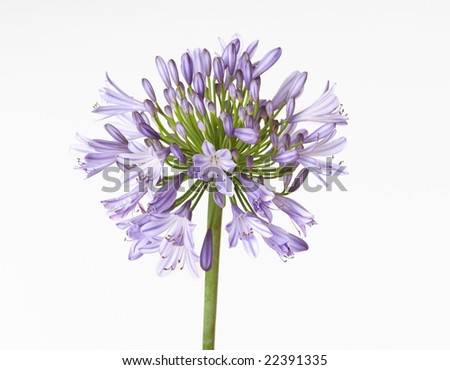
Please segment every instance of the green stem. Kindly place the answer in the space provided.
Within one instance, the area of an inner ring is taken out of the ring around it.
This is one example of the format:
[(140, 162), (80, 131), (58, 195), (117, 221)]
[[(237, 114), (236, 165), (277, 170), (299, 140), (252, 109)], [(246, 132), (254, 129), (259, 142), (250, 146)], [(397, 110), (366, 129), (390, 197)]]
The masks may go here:
[(212, 230), (213, 252), (213, 262), (212, 267), (209, 271), (205, 273), (204, 311), (203, 340), (203, 350), (213, 350), (215, 342), (215, 332), (217, 305), (218, 280), (219, 266), (220, 244), (222, 217), (222, 209), (215, 202), (213, 196), (213, 192), (210, 192), (208, 206), (208, 211), (207, 228)]

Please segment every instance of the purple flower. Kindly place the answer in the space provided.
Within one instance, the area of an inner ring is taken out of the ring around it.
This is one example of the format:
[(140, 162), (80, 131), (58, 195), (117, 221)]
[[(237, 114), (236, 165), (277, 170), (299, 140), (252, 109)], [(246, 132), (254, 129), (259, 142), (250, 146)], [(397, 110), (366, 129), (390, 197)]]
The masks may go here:
[(113, 137), (114, 141), (99, 139), (90, 140), (77, 133), (77, 135), (80, 145), (73, 148), (74, 152), (83, 157), (79, 159), (78, 165), (76, 168), (84, 170), (87, 174), (87, 179), (108, 167), (116, 163), (118, 155), (130, 152), (128, 145), (128, 140), (112, 125), (108, 124), (104, 127), (108, 132)]
[(155, 253), (159, 251), (159, 245), (162, 239), (161, 237), (148, 237), (140, 232), (140, 227), (144, 224), (149, 220), (149, 214), (143, 214), (120, 222), (116, 225), (121, 229), (127, 229), (126, 233), (128, 240), (132, 242), (129, 252), (128, 256), (129, 260), (135, 260), (139, 258), (144, 254), (148, 254)]
[(308, 249), (308, 244), (304, 240), (299, 237), (292, 234), (288, 233), (283, 229), (275, 225), (264, 222), (264, 223), (273, 235), (269, 238), (263, 238), (267, 245), (277, 252), (280, 257), (283, 261), (294, 257), (294, 253), (304, 251)]
[(206, 181), (213, 179), (220, 193), (230, 196), (233, 194), (233, 184), (232, 182), (225, 172), (232, 172), (236, 166), (236, 164), (232, 159), (231, 152), (227, 149), (221, 149), (216, 151), (215, 147), (207, 141), (204, 141), (202, 148), (203, 154), (196, 154), (193, 156), (194, 170), (198, 177)]
[(128, 95), (122, 90), (110, 79), (108, 74), (106, 74), (106, 87), (100, 90), (100, 94), (103, 99), (108, 105), (96, 107), (93, 111), (95, 113), (99, 113), (108, 116), (120, 115), (134, 111), (143, 111), (144, 107), (143, 103), (135, 99)]
[(240, 239), (245, 250), (250, 256), (255, 257), (258, 255), (258, 244), (255, 236), (255, 232), (266, 238), (272, 237), (272, 233), (267, 226), (262, 223), (257, 217), (250, 213), (245, 213), (234, 204), (232, 204), (233, 220), (227, 224), (225, 229), (229, 234), (229, 243), (230, 247), (235, 247)]
[(283, 164), (293, 163), (300, 164), (304, 167), (309, 169), (324, 185), (328, 185), (322, 175), (330, 175), (338, 171), (346, 173), (338, 163), (331, 163), (315, 157), (322, 157), (331, 156), (338, 153), (344, 149), (346, 145), (346, 138), (340, 138), (332, 140), (336, 133), (335, 124), (326, 124), (321, 127), (309, 135), (305, 129), (302, 133), (299, 133), (303, 139), (301, 144), (294, 149), (284, 151), (280, 151), (277, 155), (272, 158), (275, 161)]
[[(157, 270), (160, 275), (186, 265), (197, 276), (197, 262), (207, 272), (216, 261), (213, 257), (213, 227), (207, 230), (200, 256), (194, 251), (192, 214), (206, 192), (211, 192), (210, 205), (216, 212), (225, 207), (228, 199), (232, 206), (233, 218), (226, 228), (229, 234), (230, 247), (235, 247), (240, 239), (248, 255), (256, 256), (258, 252), (256, 233), (285, 261), (296, 253), (307, 249), (308, 245), (300, 238), (271, 223), (278, 209), (290, 216), (296, 229), (305, 235), (306, 225), (315, 225), (314, 216), (298, 203), (284, 195), (298, 190), (311, 172), (326, 184), (325, 174), (344, 172), (342, 166), (329, 162), (324, 157), (335, 155), (345, 147), (346, 138), (336, 136), (338, 127), (348, 122), (334, 91), (335, 87), (328, 83), (323, 95), (306, 109), (298, 110), (308, 73), (295, 71), (286, 78), (272, 99), (263, 98), (262, 75), (278, 61), (282, 53), (281, 47), (268, 52), (258, 61), (253, 60), (258, 44), (258, 40), (245, 47), (238, 36), (233, 36), (230, 42), (220, 40), (222, 49), (214, 54), (203, 48), (190, 49), (182, 55), (179, 69), (174, 59), (155, 58), (157, 70), (164, 84), (162, 91), (164, 99), (159, 102), (151, 81), (143, 77), (142, 84), (146, 99), (141, 101), (124, 92), (106, 75), (106, 86), (99, 92), (105, 103), (93, 110), (109, 120), (104, 127), (110, 138), (91, 139), (78, 135), (78, 168), (83, 169), (89, 177), (111, 166), (118, 171), (123, 185), (134, 184), (128, 192), (102, 202), (111, 218), (119, 221), (117, 226), (126, 230), (127, 238), (131, 243), (128, 259), (133, 260), (149, 253), (159, 253), (161, 257)], [(309, 132), (300, 125), (304, 122), (318, 122), (322, 124)], [(281, 189), (269, 191), (268, 181), (273, 181)], [(187, 179), (189, 183), (185, 190), (182, 185)], [(139, 216), (131, 217), (137, 211), (142, 212)]]
[(304, 121), (320, 122), (325, 123), (346, 124), (348, 119), (347, 117), (341, 114), (339, 101), (337, 97), (334, 93), (335, 83), (330, 88), (330, 83), (328, 82), (324, 92), (320, 98), (308, 108), (292, 116), (290, 123), (296, 123)]
[(194, 243), (193, 232), (195, 225), (190, 220), (190, 202), (186, 202), (176, 213), (159, 213), (151, 214), (147, 223), (141, 226), (140, 231), (145, 237), (155, 239), (162, 235), (162, 239), (159, 245), (159, 252), (162, 257), (158, 265), (157, 270), (158, 275), (163, 275), (179, 267), (182, 270), (186, 264), (190, 271), (194, 276), (198, 276), (197, 265), (199, 257), (194, 250)]
[(126, 193), (119, 197), (106, 200), (101, 202), (108, 211), (108, 214), (111, 219), (116, 220), (121, 219), (127, 216), (131, 211), (135, 210), (138, 203), (142, 197), (146, 194), (148, 189), (147, 185), (143, 180), (136, 185), (134, 189)]
[(271, 223), (273, 218), (272, 214), (271, 207), (273, 205), (272, 201), (275, 195), (271, 192), (263, 185), (251, 179), (246, 175), (240, 174), (239, 179), (245, 190), (249, 201), (255, 211), (262, 217), (266, 218)]
[(171, 180), (165, 184), (154, 193), (153, 199), (148, 206), (148, 212), (152, 213), (156, 212), (161, 213), (167, 212), (172, 209), (174, 203), (176, 199), (178, 191), (185, 178), (185, 173), (182, 172)]
[(137, 142), (132, 141), (128, 145), (129, 152), (118, 156), (118, 159), (123, 166), (136, 165), (130, 171), (130, 173), (136, 173), (140, 177), (148, 177), (153, 184), (157, 184), (161, 178), (164, 160), (156, 152), (152, 146), (145, 146)]
[(300, 229), (306, 236), (306, 225), (311, 226), (317, 224), (314, 220), (314, 216), (305, 209), (305, 208), (295, 201), (287, 197), (276, 194), (272, 200), (275, 205), (281, 210), (287, 214), (292, 220)]

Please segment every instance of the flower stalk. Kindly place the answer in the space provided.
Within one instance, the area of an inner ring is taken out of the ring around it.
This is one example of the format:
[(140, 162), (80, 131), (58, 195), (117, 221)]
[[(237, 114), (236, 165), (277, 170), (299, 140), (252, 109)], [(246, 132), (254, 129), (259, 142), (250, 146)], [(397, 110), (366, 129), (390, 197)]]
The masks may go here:
[(220, 248), (220, 243), (222, 224), (222, 208), (217, 205), (213, 196), (213, 192), (210, 191), (208, 203), (208, 211), (207, 228), (212, 230), (213, 257), (213, 261), (211, 269), (205, 273), (204, 302), (203, 340), (203, 350), (213, 350), (215, 346), (215, 334), (216, 324), (217, 304), (218, 288), (219, 270)]

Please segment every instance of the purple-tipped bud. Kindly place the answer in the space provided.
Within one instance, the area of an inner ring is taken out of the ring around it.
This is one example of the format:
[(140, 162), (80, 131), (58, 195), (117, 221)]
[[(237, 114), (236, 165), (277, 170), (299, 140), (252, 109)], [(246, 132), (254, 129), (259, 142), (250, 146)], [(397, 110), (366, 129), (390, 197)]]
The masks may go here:
[(176, 62), (172, 59), (171, 58), (168, 62), (168, 67), (171, 78), (175, 85), (179, 85), (179, 77), (178, 70), (176, 64)]
[(268, 116), (270, 118), (272, 117), (274, 113), (274, 110), (273, 103), (270, 101), (266, 103), (265, 109)]
[(164, 89), (164, 95), (166, 99), (167, 102), (171, 105), (172, 105), (175, 103), (176, 99), (176, 94), (175, 90), (171, 87)]
[(225, 205), (225, 198), (223, 194), (218, 191), (216, 191), (213, 193), (213, 197), (215, 202), (219, 207), (223, 208)]
[(193, 63), (191, 58), (189, 54), (185, 52), (182, 56), (181, 61), (181, 71), (183, 76), (185, 80), (188, 85), (191, 85), (193, 76)]
[(153, 88), (150, 82), (145, 78), (143, 78), (142, 81), (142, 85), (145, 91), (150, 98), (151, 100), (156, 101), (156, 96)]
[(228, 91), (232, 100), (235, 100), (237, 96), (236, 92), (236, 88), (233, 84), (229, 85), (228, 90)]
[(205, 116), (206, 114), (206, 109), (202, 98), (199, 97), (201, 96), (195, 95), (194, 97), (194, 101), (193, 101), (196, 108), (202, 116)]
[(233, 134), (234, 127), (233, 126), (233, 121), (230, 115), (229, 114), (225, 114), (225, 115), (223, 118), (223, 126), (226, 134), (228, 138), (231, 138)]
[(253, 77), (253, 67), (250, 61), (246, 61), (243, 66), (243, 74), (245, 82), (247, 89), (249, 88)]
[(145, 136), (151, 139), (160, 139), (160, 137), (157, 131), (156, 131), (150, 126), (145, 123), (141, 122), (139, 123), (137, 123), (137, 127), (140, 132)]
[(299, 73), (293, 81), (291, 86), (290, 89), (287, 94), (287, 98), (295, 98), (299, 97), (302, 93), (304, 89), (305, 83), (307, 79), (307, 72), (301, 72), (303, 73)]
[(137, 124), (143, 122), (143, 121), (142, 117), (140, 113), (136, 111), (132, 112), (132, 118), (134, 123)]
[(252, 156), (251, 155), (246, 157), (246, 165), (247, 169), (251, 171), (253, 164), (254, 161)]
[[(180, 81), (178, 85), (180, 92), (181, 95), (182, 93), (183, 98), (186, 94), (185, 87), (183, 83)], [(178, 94), (178, 90), (177, 88), (177, 92)]]
[(249, 45), (246, 50), (247, 55), (248, 53), (249, 59), (251, 59), (256, 51), (259, 42), (260, 41), (256, 40), (249, 44)]
[(291, 186), (288, 190), (288, 192), (293, 192), (297, 190), (306, 180), (308, 176), (309, 172), (309, 169), (307, 168), (303, 168), (298, 174), (294, 180)]
[(247, 109), (246, 110), (248, 115), (253, 115), (255, 107), (254, 109), (254, 106), (252, 104), (248, 104), (250, 105), (247, 105)]
[(286, 148), (290, 147), (291, 145), (291, 136), (288, 134), (284, 134), (282, 137), (280, 145)]
[(275, 64), (281, 56), (282, 50), (281, 48), (277, 48), (268, 52), (257, 64), (253, 72), (253, 78), (255, 78), (261, 75)]
[(223, 82), (224, 74), (224, 64), (223, 59), (219, 57), (215, 57), (213, 63), (214, 75), (216, 79), (220, 84)]
[(258, 142), (259, 138), (259, 132), (251, 128), (236, 128), (234, 131), (234, 135), (239, 139), (245, 143), (248, 144), (255, 144)]
[(286, 119), (289, 120), (292, 116), (294, 114), (295, 106), (295, 102), (294, 98), (290, 98), (287, 103), (286, 110)]
[(203, 49), (202, 55), (203, 53), (204, 67), (204, 71), (206, 75), (206, 76), (210, 76), (211, 72), (211, 56), (208, 50), (207, 49)]
[(195, 92), (202, 98), (204, 97), (205, 87), (205, 83), (203, 75), (200, 73), (198, 73), (194, 76), (193, 81), (193, 87)]
[(250, 84), (250, 96), (253, 102), (254, 101), (258, 101), (259, 97), (259, 85), (257, 81), (253, 80)]
[(201, 268), (205, 271), (209, 271), (212, 267), (213, 261), (213, 240), (212, 229), (208, 229), (206, 233), (202, 248), (200, 255), (200, 264)]
[(161, 78), (167, 87), (169, 87), (171, 86), (169, 73), (165, 62), (163, 58), (159, 56), (157, 56), (155, 60), (158, 71), (161, 77)]
[(208, 110), (211, 114), (215, 115), (216, 113), (216, 108), (214, 104), (215, 103), (209, 102), (208, 101), (207, 108), (208, 106)]
[(185, 140), (186, 140), (187, 135), (185, 127), (180, 123), (178, 121), (176, 124), (176, 131), (179, 136)]
[(302, 72), (295, 71), (288, 76), (284, 81), (272, 100), (273, 105), (275, 110), (277, 109), (287, 102), (288, 98), (296, 98), (302, 93), (304, 84), (307, 76), (306, 72), (300, 73)]
[(180, 105), (182, 109), (184, 114), (189, 114), (189, 105), (190, 103), (186, 100), (188, 99), (185, 98), (181, 99), (180, 104)]
[(170, 146), (170, 150), (171, 152), (181, 163), (186, 164), (187, 162), (187, 160), (185, 156), (178, 145), (179, 144), (173, 143), (171, 143)]
[(225, 49), (223, 53), (222, 57), (226, 66), (230, 73), (230, 75), (233, 75), (236, 65), (236, 56), (237, 58), (236, 51), (236, 46), (235, 44), (231, 42)]
[(157, 112), (156, 108), (153, 102), (147, 99), (147, 100), (144, 101), (144, 106), (146, 110), (147, 111), (148, 111), (151, 116), (154, 117), (156, 116)]
[(252, 116), (248, 115), (247, 115), (245, 119), (245, 127), (250, 128), (255, 128), (255, 122)]
[(159, 140), (153, 140), (151, 143), (151, 145), (154, 149), (156, 151), (160, 151), (165, 149), (169, 149), (170, 150), (169, 148), (163, 148), (163, 146)]
[(215, 93), (219, 96), (221, 95), (221, 87), (222, 85), (218, 83), (215, 83), (214, 86)]
[(277, 131), (272, 131), (270, 134), (270, 139), (272, 144), (274, 148), (277, 148), (279, 143), (279, 137), (276, 132)]
[(128, 144), (128, 141), (124, 135), (114, 126), (110, 124), (105, 124), (104, 127), (107, 132), (118, 142), (124, 144)]
[(237, 90), (241, 90), (243, 86), (244, 78), (243, 72), (240, 69), (236, 71), (235, 76), (236, 82), (236, 86)]
[(263, 175), (259, 175), (257, 181), (258, 179), (258, 182), (262, 185), (266, 184), (265, 183), (265, 180)]
[(206, 131), (206, 127), (203, 121), (199, 120), (197, 123), (197, 126), (200, 130), (201, 131), (204, 133)]
[[(295, 137), (294, 141), (296, 144), (303, 143), (305, 139), (304, 134), (304, 133), (300, 131), (299, 133), (298, 131)], [(307, 132), (306, 129), (305, 131)]]
[(238, 108), (238, 116), (240, 121), (244, 122), (247, 114), (245, 108), (241, 106), (241, 107)]
[(171, 107), (168, 105), (167, 104), (164, 108), (164, 112), (167, 113), (165, 114), (171, 117), (173, 116), (173, 112)]
[(235, 148), (234, 147), (231, 151), (232, 156), (235, 161), (237, 162), (239, 158), (239, 151)]

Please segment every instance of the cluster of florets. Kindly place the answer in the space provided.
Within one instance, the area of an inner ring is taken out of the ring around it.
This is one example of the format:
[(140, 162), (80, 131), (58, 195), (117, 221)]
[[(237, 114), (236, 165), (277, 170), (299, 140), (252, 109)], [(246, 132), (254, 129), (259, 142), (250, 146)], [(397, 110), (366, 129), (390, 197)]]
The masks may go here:
[[(257, 233), (284, 260), (309, 247), (304, 240), (273, 224), (273, 211), (280, 210), (289, 215), (300, 234), (306, 232), (306, 227), (315, 224), (313, 215), (287, 195), (299, 189), (311, 172), (325, 183), (324, 175), (338, 171), (339, 166), (323, 160), (344, 148), (346, 140), (342, 137), (335, 139), (337, 126), (347, 124), (347, 119), (334, 92), (334, 86), (328, 83), (322, 96), (310, 106), (296, 113), (296, 98), (302, 94), (307, 77), (307, 72), (294, 72), (287, 77), (271, 100), (260, 98), (261, 76), (276, 63), (281, 55), (281, 48), (272, 49), (258, 61), (253, 61), (258, 42), (253, 42), (244, 51), (239, 38), (235, 38), (230, 43), (222, 45), (222, 52), (213, 58), (207, 49), (196, 49), (182, 54), (179, 70), (175, 61), (156, 57), (156, 65), (164, 85), (164, 100), (159, 100), (150, 82), (144, 78), (142, 84), (148, 98), (140, 101), (123, 92), (107, 75), (107, 85), (100, 92), (105, 104), (95, 107), (94, 112), (109, 120), (104, 127), (112, 139), (89, 139), (78, 135), (81, 144), (79, 166), (89, 177), (113, 166), (123, 172), (123, 183), (133, 184), (132, 189), (119, 197), (102, 202), (111, 218), (118, 221), (118, 227), (125, 229), (131, 244), (129, 257), (132, 261), (147, 253), (159, 253), (161, 257), (157, 271), (161, 274), (186, 265), (196, 275), (198, 261), (204, 270), (210, 269), (212, 261), (211, 231), (207, 232), (200, 254), (194, 245), (192, 214), (206, 190), (221, 208), (231, 203), (233, 218), (226, 226), (229, 237), (229, 247), (235, 247), (240, 241), (249, 255), (256, 256), (258, 252)], [(271, 179), (281, 179), (284, 186), (279, 192), (267, 185)], [(315, 122), (320, 125), (312, 132), (297, 126), (303, 122)]]

